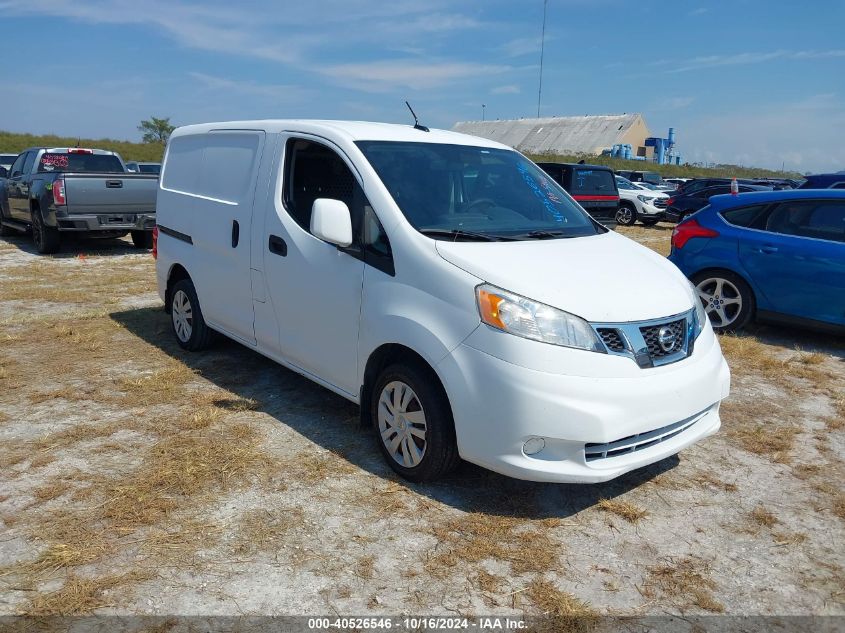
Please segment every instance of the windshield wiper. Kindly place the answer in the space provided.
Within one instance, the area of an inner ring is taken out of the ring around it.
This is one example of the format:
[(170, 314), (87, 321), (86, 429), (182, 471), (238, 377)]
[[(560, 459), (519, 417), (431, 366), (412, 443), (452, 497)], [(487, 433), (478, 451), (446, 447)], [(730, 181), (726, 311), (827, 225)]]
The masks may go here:
[(459, 229), (432, 229), (421, 229), (419, 232), (425, 235), (433, 237), (444, 237), (456, 239), (467, 238), (485, 241), (509, 241), (514, 239), (510, 237), (481, 233)]
[(517, 237), (524, 238), (548, 239), (557, 238), (564, 238), (569, 237), (563, 231), (543, 230), (534, 230), (520, 235)]

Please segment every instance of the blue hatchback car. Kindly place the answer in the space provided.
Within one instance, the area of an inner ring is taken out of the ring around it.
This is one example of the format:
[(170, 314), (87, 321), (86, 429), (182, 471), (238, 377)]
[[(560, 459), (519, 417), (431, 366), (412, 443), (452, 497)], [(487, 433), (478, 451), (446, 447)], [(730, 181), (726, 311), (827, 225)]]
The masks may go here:
[(755, 319), (845, 333), (845, 191), (829, 189), (823, 190), (801, 189), (713, 196), (708, 205), (676, 226), (673, 232), (670, 258), (693, 283), (716, 331), (735, 331)]

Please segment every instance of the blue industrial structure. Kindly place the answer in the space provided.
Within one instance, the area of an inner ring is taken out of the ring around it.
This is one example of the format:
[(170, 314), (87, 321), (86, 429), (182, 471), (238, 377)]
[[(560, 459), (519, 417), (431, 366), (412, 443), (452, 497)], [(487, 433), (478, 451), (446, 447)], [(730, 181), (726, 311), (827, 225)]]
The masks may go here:
[(658, 164), (670, 164), (674, 163), (680, 165), (681, 156), (674, 154), (674, 147), (675, 143), (674, 132), (674, 128), (669, 127), (668, 138), (650, 137), (645, 139), (645, 147), (654, 147), (654, 161)]

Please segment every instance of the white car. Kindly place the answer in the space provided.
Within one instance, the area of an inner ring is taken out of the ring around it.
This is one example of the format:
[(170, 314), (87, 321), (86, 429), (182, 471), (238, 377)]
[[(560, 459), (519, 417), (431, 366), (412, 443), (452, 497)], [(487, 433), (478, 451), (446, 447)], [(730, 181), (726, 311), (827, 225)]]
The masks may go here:
[(268, 120), (194, 125), (177, 129), (168, 142), (159, 189), (156, 246), (158, 287), (180, 346), (201, 351), (220, 332), (359, 405), (388, 464), (401, 475), (416, 482), (443, 476), (463, 459), (515, 478), (552, 482), (600, 482), (663, 459), (720, 429), (720, 403), (729, 393), (729, 371), (700, 300), (680, 271), (664, 258), (595, 222), (567, 193), (532, 162), (506, 145), (451, 132), (388, 124), (292, 120)]
[(640, 183), (634, 183), (620, 176), (616, 176), (616, 182), (619, 193), (620, 201), (616, 217), (617, 223), (624, 226), (631, 226), (638, 220), (646, 225), (656, 224), (663, 216), (669, 196), (663, 192), (652, 190)]

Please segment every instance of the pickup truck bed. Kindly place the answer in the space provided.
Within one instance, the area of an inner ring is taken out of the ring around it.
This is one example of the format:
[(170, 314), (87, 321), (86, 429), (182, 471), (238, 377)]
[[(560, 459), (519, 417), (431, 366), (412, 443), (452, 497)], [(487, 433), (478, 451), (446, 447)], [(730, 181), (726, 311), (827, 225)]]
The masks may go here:
[(31, 231), (38, 251), (42, 253), (56, 252), (60, 248), (61, 232), (87, 233), (94, 237), (116, 237), (131, 233), (134, 244), (139, 247), (151, 247), (153, 229), (155, 225), (155, 208), (159, 176), (126, 172), (122, 159), (113, 152), (75, 148), (29, 148), (16, 159), (8, 179), (0, 181), (0, 235), (8, 235), (13, 231)]

